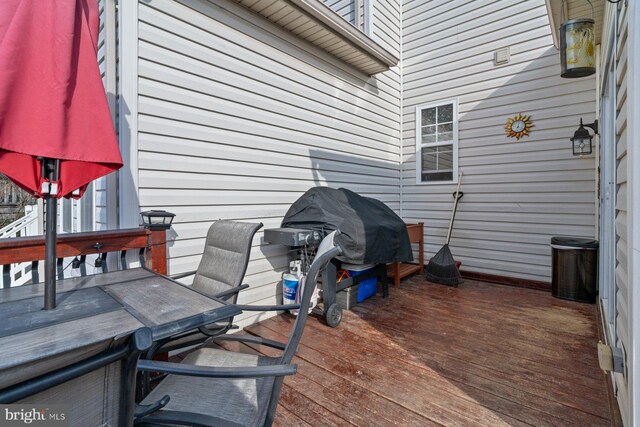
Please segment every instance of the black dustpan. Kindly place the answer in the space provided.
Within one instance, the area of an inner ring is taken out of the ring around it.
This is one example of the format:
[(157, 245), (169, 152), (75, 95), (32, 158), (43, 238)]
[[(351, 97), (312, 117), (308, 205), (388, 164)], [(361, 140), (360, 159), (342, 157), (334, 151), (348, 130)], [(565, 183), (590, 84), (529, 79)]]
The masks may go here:
[(457, 286), (461, 281), (461, 277), (452, 254), (447, 243), (445, 244), (429, 262), (425, 269), (425, 274), (428, 281), (450, 286)]
[(431, 259), (425, 269), (425, 274), (428, 281), (435, 283), (451, 286), (457, 286), (461, 281), (461, 276), (448, 245), (450, 240), (453, 223), (459, 199), (465, 194), (460, 191), (462, 173), (460, 173), (458, 179), (458, 186), (456, 191), (453, 195), (455, 199), (446, 242), (444, 246)]

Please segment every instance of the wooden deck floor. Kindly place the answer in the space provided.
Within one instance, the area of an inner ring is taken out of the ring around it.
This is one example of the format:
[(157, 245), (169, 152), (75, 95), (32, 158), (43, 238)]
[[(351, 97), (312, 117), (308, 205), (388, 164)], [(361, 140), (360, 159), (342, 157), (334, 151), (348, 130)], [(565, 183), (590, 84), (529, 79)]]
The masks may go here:
[[(389, 299), (375, 297), (346, 312), (341, 325), (334, 329), (327, 327), (314, 316), (310, 316), (295, 362), (299, 367), (298, 374), (285, 380), (276, 422), (280, 426), (310, 425), (315, 426), (381, 426), (478, 425), (589, 426), (612, 425), (604, 374), (599, 369), (595, 350), (597, 335), (595, 306), (559, 300), (545, 292), (490, 284), (468, 280), (457, 289), (427, 283), (417, 276), (404, 281), (399, 288), (392, 287)], [(246, 332), (272, 339), (285, 340), (294, 318), (288, 315), (282, 315), (247, 328)]]

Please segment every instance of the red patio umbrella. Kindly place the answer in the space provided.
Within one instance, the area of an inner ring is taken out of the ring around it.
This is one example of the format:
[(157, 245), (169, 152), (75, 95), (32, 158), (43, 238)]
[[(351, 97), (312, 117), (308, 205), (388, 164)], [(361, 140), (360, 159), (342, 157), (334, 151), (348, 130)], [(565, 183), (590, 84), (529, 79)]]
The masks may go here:
[(0, 6), (0, 171), (30, 194), (45, 198), (46, 210), (45, 308), (55, 308), (55, 240), (56, 198), (67, 197), (79, 198), (91, 181), (116, 170), (123, 165), (97, 62), (97, 48), (99, 21), (97, 0), (1, 0)]

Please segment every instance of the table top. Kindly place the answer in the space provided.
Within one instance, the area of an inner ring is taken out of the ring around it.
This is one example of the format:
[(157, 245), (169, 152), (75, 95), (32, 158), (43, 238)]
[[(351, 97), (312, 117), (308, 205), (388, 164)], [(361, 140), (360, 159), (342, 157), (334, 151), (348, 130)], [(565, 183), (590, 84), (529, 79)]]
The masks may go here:
[[(0, 289), (0, 379), (0, 384), (5, 380), (3, 372), (13, 367), (26, 365), (38, 371), (38, 366), (48, 359), (46, 370), (65, 364), (76, 357), (79, 352), (90, 353), (101, 351), (118, 340), (127, 337), (135, 330), (145, 326), (150, 328), (155, 341), (209, 323), (225, 319), (241, 313), (237, 307), (203, 294), (168, 278), (143, 268), (132, 269), (57, 281), (57, 309), (46, 311), (42, 310), (44, 299), (44, 284)], [(51, 357), (56, 357), (56, 363), (51, 363)], [(17, 378), (12, 378), (11, 383), (15, 383)]]

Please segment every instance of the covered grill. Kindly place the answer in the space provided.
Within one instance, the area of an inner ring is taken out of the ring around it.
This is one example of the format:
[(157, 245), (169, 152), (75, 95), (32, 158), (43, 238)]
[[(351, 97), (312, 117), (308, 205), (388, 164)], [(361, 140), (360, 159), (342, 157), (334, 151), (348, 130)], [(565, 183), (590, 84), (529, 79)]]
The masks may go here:
[[(265, 240), (271, 243), (297, 247), (315, 246), (328, 234), (335, 230), (340, 231), (335, 240), (343, 250), (342, 256), (333, 260), (327, 267), (322, 280), (324, 316), (328, 325), (335, 327), (340, 323), (342, 315), (341, 308), (336, 305), (336, 293), (375, 276), (382, 285), (384, 298), (388, 295), (386, 263), (405, 262), (414, 260), (406, 225), (392, 210), (379, 200), (361, 196), (351, 190), (317, 187), (309, 190), (291, 205), (282, 222), (282, 229), (265, 229)], [(366, 273), (337, 282), (335, 276), (341, 261), (353, 264), (375, 264), (375, 267)]]
[(325, 187), (316, 187), (309, 190), (290, 207), (282, 222), (282, 228), (296, 228), (317, 231), (322, 238), (332, 231), (339, 230), (341, 234), (336, 237), (336, 241), (345, 251), (339, 260), (356, 264), (375, 264), (412, 261), (413, 257), (406, 225), (399, 216), (379, 200), (362, 196), (350, 190)]

